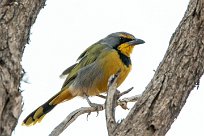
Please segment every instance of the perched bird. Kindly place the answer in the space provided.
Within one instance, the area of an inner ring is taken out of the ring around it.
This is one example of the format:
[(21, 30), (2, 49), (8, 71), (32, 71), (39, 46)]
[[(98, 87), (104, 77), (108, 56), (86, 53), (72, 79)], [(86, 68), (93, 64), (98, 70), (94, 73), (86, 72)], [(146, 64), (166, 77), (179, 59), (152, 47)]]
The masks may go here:
[(65, 81), (60, 91), (46, 102), (31, 113), (27, 116), (23, 122), (23, 125), (29, 126), (41, 121), (44, 116), (49, 112), (57, 105), (63, 102), (71, 99), (77, 96), (87, 97), (90, 96), (94, 96), (98, 95), (107, 91), (107, 86), (108, 80), (110, 76), (116, 73), (120, 70), (119, 76), (116, 82), (118, 87), (124, 81), (131, 69), (131, 62), (130, 55), (135, 45), (137, 45), (145, 43), (143, 40), (135, 38), (134, 36), (128, 33), (124, 32), (117, 32), (111, 34), (97, 42), (89, 47), (81, 54), (77, 60), (77, 63), (71, 66), (64, 71), (61, 76), (67, 76)]

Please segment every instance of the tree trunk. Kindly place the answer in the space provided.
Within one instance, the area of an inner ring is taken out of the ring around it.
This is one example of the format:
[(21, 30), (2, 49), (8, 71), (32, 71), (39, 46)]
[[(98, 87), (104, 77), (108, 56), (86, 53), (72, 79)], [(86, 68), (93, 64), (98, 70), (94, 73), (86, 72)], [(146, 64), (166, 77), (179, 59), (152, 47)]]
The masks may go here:
[(29, 39), (29, 35), (32, 24), (34, 23), (38, 13), (45, 3), (45, 0), (15, 0), (17, 1), (9, 0), (0, 0), (0, 136), (10, 136), (15, 127), (17, 123), (19, 117), (22, 111), (22, 98), (19, 87), (20, 87), (20, 82), (23, 75), (23, 70), (21, 64), (20, 64), (25, 46)]
[(199, 80), (204, 72), (204, 0), (190, 0), (188, 8), (183, 18), (175, 32), (170, 40), (169, 47), (153, 78), (146, 88), (146, 89), (126, 118), (116, 128), (112, 135), (116, 136), (164, 136), (167, 132), (184, 105), (188, 96), (195, 86), (199, 84)]

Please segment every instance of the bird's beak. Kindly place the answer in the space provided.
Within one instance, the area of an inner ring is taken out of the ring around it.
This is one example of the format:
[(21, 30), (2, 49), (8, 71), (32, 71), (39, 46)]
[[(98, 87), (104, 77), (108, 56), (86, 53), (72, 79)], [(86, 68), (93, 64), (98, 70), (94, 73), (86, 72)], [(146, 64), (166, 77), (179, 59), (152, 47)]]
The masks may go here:
[(141, 39), (136, 39), (134, 40), (133, 40), (129, 42), (128, 41), (129, 45), (133, 45), (132, 46), (145, 43), (145, 41)]

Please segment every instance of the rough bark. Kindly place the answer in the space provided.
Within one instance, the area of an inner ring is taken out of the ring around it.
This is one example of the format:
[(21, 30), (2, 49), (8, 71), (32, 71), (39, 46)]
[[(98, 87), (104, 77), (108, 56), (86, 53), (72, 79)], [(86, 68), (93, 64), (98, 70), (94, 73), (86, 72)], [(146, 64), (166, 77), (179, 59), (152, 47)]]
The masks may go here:
[(183, 18), (175, 32), (172, 36), (169, 45), (168, 49), (162, 61), (157, 69), (153, 78), (146, 88), (144, 92), (137, 102), (131, 110), (126, 119), (122, 121), (111, 135), (118, 136), (164, 136), (170, 128), (171, 125), (179, 114), (186, 101), (187, 98), (194, 87), (198, 84), (200, 79), (204, 72), (204, 0), (190, 0), (190, 2), (186, 12)]
[(45, 0), (15, 0), (17, 1), (9, 0), (0, 0), (0, 136), (10, 136), (15, 127), (17, 123), (19, 117), (22, 111), (22, 98), (19, 87), (20, 87), (20, 82), (23, 75), (23, 70), (21, 64), (20, 64), (25, 46), (29, 41), (29, 35), (32, 24), (34, 23), (38, 13), (45, 3)]

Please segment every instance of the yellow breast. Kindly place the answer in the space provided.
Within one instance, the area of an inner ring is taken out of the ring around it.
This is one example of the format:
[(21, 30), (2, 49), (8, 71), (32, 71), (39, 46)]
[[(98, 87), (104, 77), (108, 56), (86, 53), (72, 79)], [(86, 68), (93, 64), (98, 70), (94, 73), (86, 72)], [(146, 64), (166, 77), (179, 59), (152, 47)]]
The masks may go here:
[(123, 81), (124, 81), (131, 69), (131, 65), (127, 66), (122, 62), (120, 57), (117, 51), (111, 51), (104, 55), (102, 59), (101, 57), (99, 64), (102, 69), (102, 77), (100, 79), (96, 79), (93, 84), (92, 88), (89, 89), (88, 94), (90, 96), (98, 95), (99, 94), (107, 91), (108, 87), (107, 89), (108, 78), (109, 79), (111, 75), (116, 74), (117, 71), (120, 70), (121, 70), (120, 74), (117, 80), (117, 86), (120, 86)]

